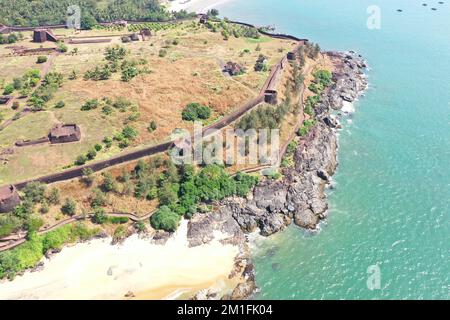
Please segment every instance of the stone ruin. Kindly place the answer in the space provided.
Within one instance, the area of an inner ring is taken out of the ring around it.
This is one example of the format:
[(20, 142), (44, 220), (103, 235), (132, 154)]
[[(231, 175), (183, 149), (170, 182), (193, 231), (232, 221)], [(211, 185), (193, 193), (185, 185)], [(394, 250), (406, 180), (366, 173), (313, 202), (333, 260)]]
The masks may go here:
[(8, 185), (10, 186), (6, 186), (0, 187), (0, 213), (4, 213), (12, 211), (16, 206), (20, 204), (20, 198), (17, 191), (16, 187), (12, 185)]

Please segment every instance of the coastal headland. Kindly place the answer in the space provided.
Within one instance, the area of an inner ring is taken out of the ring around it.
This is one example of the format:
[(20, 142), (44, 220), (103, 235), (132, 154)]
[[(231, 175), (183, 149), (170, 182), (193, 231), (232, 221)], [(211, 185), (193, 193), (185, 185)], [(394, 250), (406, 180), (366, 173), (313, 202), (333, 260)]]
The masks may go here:
[[(197, 272), (200, 265), (205, 266), (211, 258), (210, 253), (215, 250), (223, 253), (222, 268), (210, 267), (214, 271), (201, 280), (183, 282), (173, 278), (178, 269), (161, 265), (159, 270), (166, 269), (166, 280), (149, 287), (134, 286), (132, 290), (123, 283), (118, 290), (121, 296), (128, 298), (165, 298), (176, 287), (187, 287), (188, 296), (195, 299), (247, 299), (257, 290), (246, 234), (256, 232), (266, 237), (280, 231), (293, 222), (300, 227), (314, 230), (327, 214), (327, 204), (325, 191), (338, 164), (337, 159), (338, 140), (336, 132), (339, 128), (340, 111), (346, 103), (351, 103), (359, 97), (367, 85), (363, 71), (365, 64), (362, 58), (355, 53), (317, 52), (314, 58), (305, 58), (303, 79), (298, 87), (294, 87), (296, 63), (289, 63), (286, 55), (298, 46), (299, 41), (305, 46), (305, 41), (289, 35), (271, 34), (263, 30), (258, 30), (263, 36), (281, 39), (286, 47), (278, 52), (282, 57), (281, 62), (272, 65), (272, 71), (282, 65), (280, 97), (283, 101), (291, 99), (301, 106), (301, 112), (293, 110), (280, 125), (283, 145), (282, 155), (286, 161), (277, 176), (263, 178), (245, 197), (237, 195), (213, 202), (210, 209), (205, 212), (196, 212), (186, 224), (186, 240), (181, 251), (187, 253), (182, 259), (195, 260), (190, 254), (196, 248), (206, 256), (206, 260), (197, 259), (191, 272)], [(254, 102), (227, 113), (222, 111), (220, 120), (209, 125), (223, 128), (232, 125), (264, 100), (263, 94), (267, 88), (265, 84), (255, 86), (251, 91), (259, 90)], [(26, 292), (36, 286), (35, 280), (26, 281), (51, 268), (52, 263), (59, 263), (61, 268), (68, 261), (58, 260), (56, 255), (43, 265), (44, 269), (32, 275), (28, 272), (21, 278), (8, 283), (12, 288), (4, 292), (5, 297), (13, 297), (18, 288)], [(121, 163), (164, 151), (170, 147), (172, 142), (166, 142), (142, 151), (127, 154), (135, 157), (121, 159), (116, 163), (110, 159), (88, 168), (102, 170)], [(171, 232), (152, 230), (149, 235), (153, 242), (162, 245), (160, 256), (170, 254), (173, 249), (170, 244), (173, 239), (180, 239)], [(81, 169), (73, 169), (74, 175), (58, 175), (63, 178), (52, 180), (42, 178), (37, 180), (50, 183), (58, 181), (68, 191), (68, 184), (76, 183), (71, 188), (77, 188), (81, 183), (63, 181), (83, 176)], [(325, 87), (317, 89), (321, 70), (327, 70), (332, 76), (331, 82)], [(113, 242), (122, 243), (126, 248), (129, 235), (136, 232), (136, 226), (132, 226)], [(25, 242), (25, 234), (5, 237), (8, 246), (17, 241)], [(64, 248), (60, 256), (72, 255), (75, 260), (81, 252), (76, 253), (76, 247)], [(59, 288), (67, 291), (67, 298), (77, 298), (80, 291), (75, 292), (69, 284)], [(246, 167), (229, 169), (235, 172), (258, 172), (261, 168)], [(148, 220), (147, 214), (136, 215), (135, 222)], [(104, 272), (105, 264), (90, 273), (92, 277), (98, 272)], [(157, 249), (147, 254), (159, 261)], [(29, 297), (42, 298), (49, 296), (30, 293)], [(92, 298), (106, 297), (101, 293), (92, 293)], [(59, 252), (59, 248), (49, 252), (48, 257)], [(251, 28), (249, 24), (229, 22)], [(88, 218), (85, 211), (79, 220)], [(156, 208), (155, 202), (145, 209)], [(49, 277), (47, 283), (57, 281)], [(159, 290), (165, 294), (156, 294), (154, 290)], [(49, 286), (48, 295), (55, 287)], [(269, 72), (268, 84), (273, 74)], [(102, 237), (107, 237), (108, 232), (103, 232)], [(130, 163), (128, 167), (134, 167), (135, 163)], [(159, 271), (153, 270), (153, 274), (157, 275)], [(92, 202), (90, 197), (84, 202)], [(54, 229), (48, 224), (47, 229)], [(177, 232), (184, 232), (182, 227)], [(104, 246), (103, 241), (98, 247)], [(127, 278), (129, 282), (136, 281)]]

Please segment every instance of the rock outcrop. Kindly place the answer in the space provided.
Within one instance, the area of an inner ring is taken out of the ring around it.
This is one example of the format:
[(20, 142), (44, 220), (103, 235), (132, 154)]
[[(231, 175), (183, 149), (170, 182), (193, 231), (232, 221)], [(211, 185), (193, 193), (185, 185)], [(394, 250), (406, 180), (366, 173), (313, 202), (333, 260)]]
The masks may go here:
[[(364, 60), (353, 52), (346, 53), (330, 52), (328, 54), (335, 66), (335, 71), (333, 75), (333, 85), (322, 94), (321, 101), (314, 107), (317, 123), (308, 134), (300, 139), (294, 155), (295, 166), (282, 169), (283, 178), (279, 180), (264, 179), (255, 187), (250, 196), (245, 199), (236, 197), (226, 199), (220, 202), (218, 211), (210, 214), (198, 214), (190, 221), (188, 235), (190, 245), (194, 246), (207, 243), (214, 238), (214, 230), (218, 230), (229, 236), (223, 242), (238, 245), (241, 250), (241, 255), (236, 260), (236, 267), (232, 274), (241, 274), (244, 280), (229, 294), (222, 297), (224, 299), (244, 299), (249, 297), (255, 292), (256, 288), (253, 266), (248, 251), (245, 234), (257, 231), (264, 236), (269, 236), (284, 229), (293, 222), (299, 227), (312, 230), (316, 229), (320, 221), (327, 217), (328, 204), (325, 189), (331, 182), (331, 178), (337, 167), (337, 154), (338, 144), (336, 131), (340, 126), (332, 111), (342, 109), (344, 102), (354, 102), (367, 87), (367, 82), (362, 70), (366, 67)], [(209, 294), (199, 294), (196, 298), (205, 297)]]

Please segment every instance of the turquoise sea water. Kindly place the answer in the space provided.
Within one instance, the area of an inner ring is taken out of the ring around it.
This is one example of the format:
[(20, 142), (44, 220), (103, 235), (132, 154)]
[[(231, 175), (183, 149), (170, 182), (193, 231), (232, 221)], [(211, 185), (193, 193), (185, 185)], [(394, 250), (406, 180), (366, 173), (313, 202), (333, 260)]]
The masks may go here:
[[(309, 234), (293, 227), (258, 244), (254, 250), (258, 285), (262, 288), (258, 299), (387, 299), (450, 298), (450, 41), (450, 0), (441, 5), (437, 1), (415, 0), (233, 0), (219, 7), (221, 15), (262, 25), (275, 24), (279, 31), (291, 33), (318, 42), (327, 50), (355, 50), (365, 56), (371, 68), (369, 72), (370, 88), (356, 106), (356, 112), (340, 134), (339, 170), (334, 178), (337, 187), (330, 195), (330, 216), (318, 234)], [(377, 4), (381, 10), (381, 30), (369, 30), (366, 26), (368, 5)], [(381, 272), (381, 289), (370, 291), (366, 285), (368, 266), (379, 264)], [(428, 7), (422, 7), (423, 2), (428, 3)]]

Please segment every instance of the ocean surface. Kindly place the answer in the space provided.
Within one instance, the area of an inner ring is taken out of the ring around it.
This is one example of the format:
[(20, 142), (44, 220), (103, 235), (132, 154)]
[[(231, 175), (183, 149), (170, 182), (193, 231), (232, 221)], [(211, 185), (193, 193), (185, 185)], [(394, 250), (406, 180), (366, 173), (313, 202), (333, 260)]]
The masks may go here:
[[(277, 31), (290, 33), (318, 42), (327, 50), (355, 50), (366, 58), (370, 66), (369, 76), (370, 88), (355, 105), (356, 111), (340, 133), (339, 169), (334, 178), (337, 188), (329, 193), (330, 216), (318, 233), (308, 233), (293, 227), (268, 239), (255, 242), (254, 251), (258, 286), (262, 289), (256, 299), (450, 299), (450, 35), (450, 0), (441, 5), (436, 1), (418, 0), (231, 0), (218, 6), (222, 16), (263, 25), (276, 25)], [(381, 29), (367, 29), (368, 6), (377, 4), (381, 11)], [(379, 286), (370, 271), (379, 268)]]

